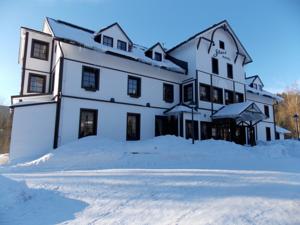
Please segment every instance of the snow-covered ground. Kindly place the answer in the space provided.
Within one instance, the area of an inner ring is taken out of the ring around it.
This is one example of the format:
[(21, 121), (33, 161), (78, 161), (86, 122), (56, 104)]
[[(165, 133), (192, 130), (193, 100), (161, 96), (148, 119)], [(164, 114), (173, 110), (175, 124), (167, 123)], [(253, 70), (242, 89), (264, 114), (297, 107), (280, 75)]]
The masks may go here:
[(246, 147), (223, 141), (202, 141), (192, 145), (190, 141), (170, 136), (139, 142), (121, 143), (96, 137), (85, 138), (73, 143), (64, 146), (53, 152), (33, 161), (0, 167), (0, 224), (111, 224), (250, 224), (300, 224), (300, 142), (294, 141), (282, 141), (267, 143), (262, 143), (255, 147)]

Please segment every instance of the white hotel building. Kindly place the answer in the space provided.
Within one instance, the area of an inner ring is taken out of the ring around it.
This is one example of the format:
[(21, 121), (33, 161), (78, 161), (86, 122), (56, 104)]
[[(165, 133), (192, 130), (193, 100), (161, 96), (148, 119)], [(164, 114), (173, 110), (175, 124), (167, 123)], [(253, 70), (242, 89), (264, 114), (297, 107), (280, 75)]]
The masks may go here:
[(220, 22), (197, 34), (168, 50), (158, 43), (149, 48), (134, 44), (117, 22), (97, 32), (62, 21), (46, 18), (42, 31), (21, 27), (19, 59), (22, 69), (20, 94), (12, 97), (13, 122), (10, 151), (11, 159), (16, 159), (40, 155), (69, 142), (88, 135), (97, 135), (123, 141), (148, 139), (160, 135), (171, 134), (198, 140), (214, 138), (227, 140), (242, 144), (254, 144), (258, 140), (266, 141), (275, 139), (274, 104), (281, 98), (264, 90), (262, 82), (258, 76), (245, 77), (244, 66), (253, 61), (227, 21)]

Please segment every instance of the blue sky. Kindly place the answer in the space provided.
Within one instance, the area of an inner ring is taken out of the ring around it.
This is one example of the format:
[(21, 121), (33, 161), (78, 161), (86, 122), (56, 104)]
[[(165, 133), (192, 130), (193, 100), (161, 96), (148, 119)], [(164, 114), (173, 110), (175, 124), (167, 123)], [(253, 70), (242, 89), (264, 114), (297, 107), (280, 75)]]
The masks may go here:
[(0, 0), (0, 25), (1, 29), (0, 38), (0, 103), (10, 104), (10, 95), (19, 94), (21, 73), (21, 69), (18, 63), (18, 58), (20, 26), (24, 26), (40, 30), (42, 29), (43, 21), (46, 16), (63, 20), (92, 29), (97, 30), (114, 22), (119, 22), (134, 43), (150, 46), (158, 41), (165, 43), (165, 47), (170, 48), (194, 34), (224, 19), (228, 21), (253, 59), (253, 63), (246, 65), (247, 76), (258, 74), (262, 77), (266, 89), (275, 92), (280, 92), (295, 82), (300, 83), (300, 0), (253, 0), (249, 1), (229, 0), (224, 1), (152, 0), (85, 0), (34, 0), (20, 1)]

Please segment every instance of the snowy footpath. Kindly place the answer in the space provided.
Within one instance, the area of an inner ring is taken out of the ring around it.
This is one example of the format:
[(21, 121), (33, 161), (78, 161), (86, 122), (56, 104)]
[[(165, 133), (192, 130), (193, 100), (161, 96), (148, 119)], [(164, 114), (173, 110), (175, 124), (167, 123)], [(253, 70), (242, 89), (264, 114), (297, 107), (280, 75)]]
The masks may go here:
[(61, 147), (57, 150), (33, 160), (21, 163), (12, 162), (0, 168), (0, 224), (36, 225), (59, 224), (130, 224), (134, 225), (159, 224), (167, 225), (220, 224), (284, 224), (296, 225), (300, 224), (300, 141), (280, 141), (260, 144), (254, 147), (246, 147), (223, 141), (201, 141), (193, 145), (187, 140), (170, 136), (165, 136), (142, 142), (122, 143), (96, 137), (89, 137)]

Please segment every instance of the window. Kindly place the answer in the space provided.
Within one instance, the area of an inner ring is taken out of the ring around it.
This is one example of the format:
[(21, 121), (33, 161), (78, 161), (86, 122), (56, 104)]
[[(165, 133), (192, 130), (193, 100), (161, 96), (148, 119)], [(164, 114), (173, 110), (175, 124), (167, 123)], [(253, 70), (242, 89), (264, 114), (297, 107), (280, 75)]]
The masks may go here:
[(232, 64), (227, 63), (227, 77), (232, 79), (233, 77), (233, 68)]
[(99, 90), (99, 69), (85, 66), (83, 66), (82, 69), (82, 80), (81, 87), (85, 89), (86, 90), (90, 91), (94, 91)]
[(221, 49), (225, 49), (225, 43), (223, 41), (219, 41), (219, 48)]
[(210, 98), (210, 86), (205, 84), (200, 84), (200, 100), (205, 101), (211, 101)]
[(123, 41), (119, 40), (117, 42), (117, 47), (118, 49), (126, 51), (127, 49), (127, 43)]
[(165, 102), (172, 103), (174, 100), (174, 87), (173, 85), (164, 83), (163, 86), (163, 98)]
[(256, 89), (257, 89), (257, 84), (255, 83), (253, 83), (253, 88)]
[(103, 37), (103, 45), (110, 46), (108, 47), (113, 47), (113, 38), (112, 37), (104, 36)]
[(242, 93), (236, 93), (235, 95), (236, 101), (235, 102), (239, 103), (244, 101), (244, 97)]
[(96, 135), (97, 133), (97, 131), (98, 111), (93, 109), (80, 109), (80, 115), (79, 134), (79, 138), (86, 137), (84, 136)]
[(225, 103), (226, 105), (234, 103), (233, 102), (234, 98), (233, 99), (234, 94), (233, 96), (233, 91), (225, 90)]
[(141, 78), (132, 76), (128, 76), (128, 92), (127, 92), (129, 96), (137, 98), (141, 96)]
[(271, 141), (271, 131), (270, 127), (266, 127), (266, 141)]
[(217, 74), (219, 74), (218, 61), (218, 59), (214, 58), (212, 58), (212, 73)]
[(162, 54), (161, 53), (155, 52), (154, 55), (154, 59), (157, 61), (162, 61)]
[(49, 47), (49, 43), (34, 39), (32, 39), (31, 53), (31, 57), (43, 60), (48, 60)]
[(214, 103), (223, 104), (223, 98), (222, 89), (220, 88), (214, 87), (213, 90), (213, 101)]
[(199, 134), (198, 121), (194, 121), (194, 128), (193, 126), (193, 124), (191, 120), (187, 120), (185, 121), (186, 135), (186, 139), (190, 139), (191, 138), (192, 140), (193, 136), (193, 129), (194, 129), (194, 139), (197, 140), (199, 139)]
[(46, 76), (42, 75), (35, 74), (29, 73), (28, 88), (28, 93), (45, 93), (45, 90)]
[(193, 100), (193, 84), (191, 83), (189, 84), (184, 86), (184, 102), (188, 102)]
[(127, 140), (139, 140), (140, 138), (140, 114), (131, 113), (127, 113)]
[(264, 105), (264, 112), (268, 119), (270, 117), (269, 112), (269, 106), (268, 105)]

